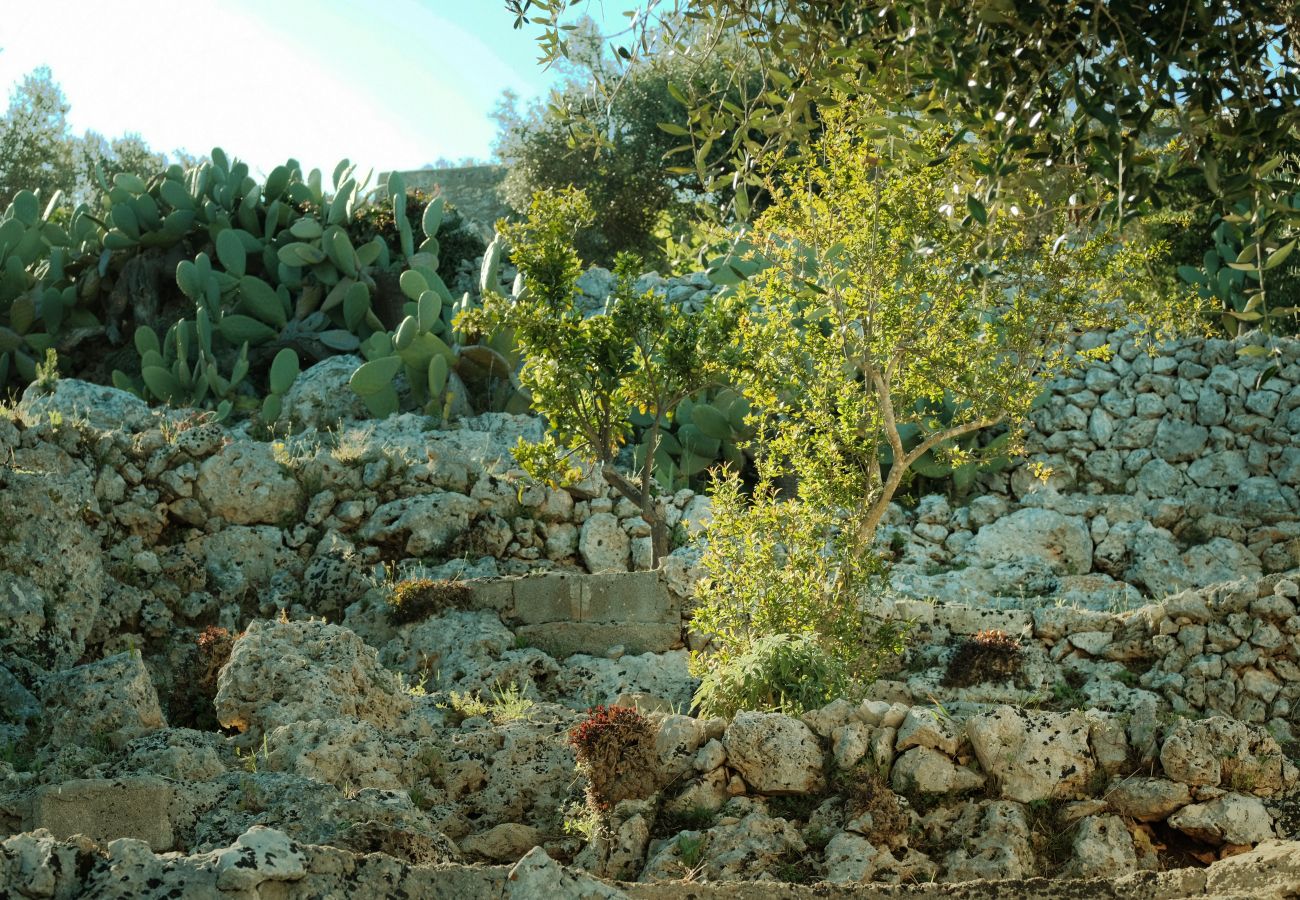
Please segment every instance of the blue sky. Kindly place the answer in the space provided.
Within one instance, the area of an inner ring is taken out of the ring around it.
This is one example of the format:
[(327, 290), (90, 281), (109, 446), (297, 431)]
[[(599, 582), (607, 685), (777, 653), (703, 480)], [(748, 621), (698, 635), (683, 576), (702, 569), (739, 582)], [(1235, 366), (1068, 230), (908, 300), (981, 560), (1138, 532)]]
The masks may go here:
[[(205, 153), (217, 144), (264, 173), (292, 155), (306, 167), (328, 171), (343, 157), (376, 170), (419, 167), (440, 158), (488, 157), (495, 127), (487, 115), (504, 88), (528, 97), (544, 93), (554, 76), (540, 69), (531, 32), (515, 31), (501, 0), (208, 0), (44, 0), (38, 3), (8, 4), (0, 31), (0, 81), (6, 96), (22, 75), (41, 65), (49, 66), (71, 105), (70, 121), (76, 134), (91, 129), (111, 137), (135, 130), (155, 149)], [(613, 30), (626, 22), (618, 12), (636, 4), (612, 0), (591, 3), (589, 11)]]

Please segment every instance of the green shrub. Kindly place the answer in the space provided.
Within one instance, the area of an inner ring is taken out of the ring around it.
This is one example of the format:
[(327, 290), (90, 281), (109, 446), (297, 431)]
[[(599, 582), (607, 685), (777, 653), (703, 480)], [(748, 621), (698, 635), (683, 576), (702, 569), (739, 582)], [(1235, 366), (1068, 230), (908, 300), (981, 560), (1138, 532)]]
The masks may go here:
[(705, 669), (695, 700), (699, 715), (730, 717), (743, 710), (779, 711), (796, 714), (825, 705), (829, 701), (850, 692), (847, 672), (826, 654), (817, 638), (810, 634), (776, 634), (759, 637), (743, 650)]
[(712, 648), (692, 658), (692, 669), (703, 679), (695, 700), (702, 714), (729, 716), (742, 709), (802, 711), (818, 707), (837, 697), (855, 697), (903, 650), (906, 625), (878, 621), (868, 614), (860, 597), (844, 602), (825, 588), (839, 572), (856, 585), (870, 584), (880, 571), (875, 559), (849, 556), (835, 540), (835, 518), (832, 512), (795, 501), (781, 501), (772, 489), (760, 487), (746, 499), (740, 481), (733, 476), (715, 483), (713, 511), (703, 563), (707, 577), (697, 586), (698, 605), (693, 628), (714, 637)]
[(470, 589), (463, 583), (441, 580), (437, 581), (426, 578), (404, 580), (395, 585), (388, 601), (388, 614), (391, 624), (400, 625), (420, 621), (452, 608), (464, 608), (472, 596)]

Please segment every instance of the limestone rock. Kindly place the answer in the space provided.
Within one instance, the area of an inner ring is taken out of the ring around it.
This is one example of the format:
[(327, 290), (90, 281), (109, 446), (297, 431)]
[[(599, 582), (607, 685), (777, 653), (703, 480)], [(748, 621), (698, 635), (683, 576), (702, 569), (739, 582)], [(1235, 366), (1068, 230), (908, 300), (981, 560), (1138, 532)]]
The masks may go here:
[(826, 845), (824, 860), (826, 870), (825, 882), (843, 884), (861, 883), (870, 881), (876, 868), (876, 861), (881, 852), (865, 838), (853, 832), (841, 831)]
[(676, 779), (694, 770), (697, 752), (708, 738), (704, 720), (681, 715), (667, 715), (658, 720), (655, 741), (655, 749), (661, 771), (667, 778)]
[(963, 556), (976, 566), (990, 567), (998, 563), (1036, 561), (1044, 563), (1056, 574), (1082, 574), (1091, 570), (1093, 546), (1087, 525), (1083, 519), (1044, 508), (1024, 508), (982, 527), (965, 549)]
[(84, 744), (100, 734), (113, 746), (122, 747), (134, 737), (165, 727), (156, 689), (138, 652), (127, 652), (59, 673), (45, 681), (41, 691), (42, 703), (46, 711), (42, 724), (44, 740), (55, 747), (72, 744)]
[(1117, 814), (1143, 822), (1161, 821), (1191, 802), (1191, 794), (1186, 784), (1159, 778), (1141, 777), (1131, 777), (1114, 781), (1104, 795), (1109, 805)]
[(282, 406), (281, 421), (287, 422), (294, 431), (309, 428), (323, 430), (348, 422), (370, 418), (364, 400), (347, 385), (353, 373), (365, 361), (357, 355), (339, 355), (326, 358), (301, 372), (285, 395)]
[(621, 526), (617, 517), (610, 512), (592, 514), (582, 525), (578, 548), (583, 561), (589, 572), (628, 572), (630, 538)]
[(511, 869), (507, 877), (504, 897), (508, 900), (531, 900), (545, 896), (549, 900), (608, 900), (624, 897), (624, 893), (582, 872), (566, 869), (551, 859), (541, 847), (534, 847)]
[(41, 786), (32, 799), (30, 820), (24, 827), (46, 829), (56, 837), (66, 838), (74, 834), (84, 834), (99, 840), (108, 841), (126, 837), (144, 841), (156, 852), (170, 851), (174, 842), (174, 833), (168, 814), (173, 795), (173, 787), (167, 780), (154, 776), (134, 776), (116, 779), (83, 779)]
[(1076, 878), (1092, 878), (1134, 871), (1137, 865), (1137, 858), (1133, 839), (1121, 818), (1112, 816), (1089, 816), (1083, 819), (1076, 828), (1072, 842), (1072, 857), (1063, 874)]
[(270, 443), (242, 440), (228, 445), (220, 452), (206, 459), (200, 467), (196, 487), (198, 498), (210, 515), (219, 516), (232, 524), (278, 524), (294, 517), (304, 500), (302, 489), (276, 459)]
[(454, 539), (469, 529), (472, 517), (480, 511), (480, 503), (457, 492), (434, 492), (426, 494), (397, 499), (379, 506), (358, 531), (357, 536), (360, 541), (390, 548), (405, 556), (420, 557), (439, 554), (445, 551)]
[(345, 719), (332, 719), (327, 721), (315, 720), (282, 726), (269, 732), (264, 747), (257, 750), (266, 753), (262, 765), (273, 771), (292, 772), (342, 788), (346, 787), (400, 790), (417, 781), (429, 766), (420, 763), (418, 748), (383, 733), (368, 722)]
[(684, 649), (661, 653), (647, 653), (636, 655), (625, 655), (616, 660), (580, 654), (569, 656), (562, 665), (556, 680), (556, 688), (562, 695), (573, 699), (568, 701), (580, 709), (595, 703), (612, 704), (621, 694), (642, 693), (662, 699), (673, 709), (689, 709), (697, 681), (688, 673), (689, 654)]
[(502, 823), (520, 823), (542, 828), (562, 819), (574, 785), (575, 756), (566, 739), (566, 732), (579, 720), (576, 714), (557, 706), (537, 703), (525, 718), (489, 727), (465, 728), (451, 734), (440, 746), (441, 761), (437, 767), (444, 789), (435, 796), (428, 812), (438, 829), (455, 840)]
[(935, 795), (968, 792), (984, 785), (984, 776), (964, 767), (958, 766), (946, 755), (928, 747), (916, 747), (900, 754), (892, 765), (891, 782), (895, 791), (906, 794), (914, 792), (922, 794)]
[(224, 773), (227, 768), (220, 753), (224, 739), (221, 735), (184, 728), (158, 730), (133, 740), (127, 747), (122, 769), (126, 771), (156, 774), (176, 781), (187, 782), (209, 781)]
[(1181, 720), (1166, 738), (1160, 752), (1161, 764), (1168, 778), (1191, 785), (1221, 786), (1250, 792), (1262, 796), (1272, 796), (1296, 781), (1296, 768), (1286, 760), (1276, 740), (1264, 729), (1242, 722), (1219, 716), (1197, 721)]
[(411, 699), (400, 690), (394, 677), (379, 665), (377, 653), (347, 629), (317, 621), (282, 623), (255, 620), (234, 646), (229, 661), (219, 674), (215, 707), (222, 726), (250, 733), (256, 738), (278, 727), (311, 720), (350, 717), (367, 721), (380, 728), (391, 728), (411, 706)]
[[(798, 831), (784, 819), (769, 817), (756, 810), (731, 824), (720, 824), (704, 832), (684, 832), (688, 841), (702, 840), (701, 876), (710, 880), (767, 880), (773, 876), (778, 865), (793, 854), (802, 854), (807, 849)], [(681, 858), (682, 840), (669, 840), (648, 862), (640, 880), (651, 881), (679, 879), (687, 872)]]
[(740, 712), (734, 719), (723, 736), (723, 743), (731, 766), (739, 772), (749, 786), (761, 794), (806, 794), (819, 792), (825, 785), (823, 754), (816, 737), (804, 722), (778, 714)]
[(503, 823), (493, 827), (482, 833), (467, 837), (460, 842), (461, 848), (465, 853), (498, 863), (513, 863), (542, 843), (542, 834), (536, 828), (518, 823)]
[(1078, 710), (1065, 715), (1047, 712), (1033, 712), (1002, 705), (993, 712), (974, 717), (967, 722), (967, 732), (983, 770), (995, 780), (1002, 797), (1024, 803), (1037, 800), (1070, 798), (1081, 794), (1095, 769), (1095, 762), (1089, 748), (1089, 722)]
[(895, 749), (900, 753), (913, 747), (927, 747), (951, 756), (956, 754), (961, 741), (961, 735), (959, 729), (949, 717), (940, 714), (935, 708), (913, 706), (908, 712), (902, 724), (898, 727)]
[(68, 378), (60, 378), (48, 390), (36, 382), (28, 384), (17, 407), (17, 418), (29, 427), (47, 420), (54, 414), (70, 425), (75, 422), (84, 421), (94, 428), (105, 431), (123, 430), (136, 431), (149, 426), (155, 415), (146, 402), (132, 394), (114, 387)]
[(1272, 820), (1263, 804), (1258, 798), (1235, 793), (1229, 793), (1207, 802), (1188, 805), (1168, 818), (1168, 825), (1206, 843), (1253, 844), (1275, 837)]
[(1022, 807), (1018, 803), (1002, 800), (966, 805), (952, 829), (960, 844), (944, 859), (945, 879), (949, 881), (992, 880), (1033, 877), (1036, 866), (1030, 836), (1030, 829)]
[[(7, 465), (0, 465), (0, 495), (3, 512), (0, 521), (0, 606), (19, 600), (18, 629), (0, 640), (56, 669), (74, 665), (80, 660), (106, 594), (107, 582), (99, 528), (91, 525), (101, 521), (104, 513), (95, 495), (93, 471), (54, 448), (42, 447), (22, 451)], [(38, 615), (42, 620), (39, 633), (30, 641), (22, 639)], [(32, 584), (45, 602), (39, 613), (33, 608), (36, 597)], [(7, 609), (0, 613), (0, 621), (12, 614)]]
[(305, 858), (299, 845), (282, 832), (261, 826), (255, 826), (238, 838), (233, 846), (216, 854), (214, 861), (217, 874), (216, 888), (223, 891), (245, 891), (254, 889), (265, 882), (297, 881), (306, 875)]

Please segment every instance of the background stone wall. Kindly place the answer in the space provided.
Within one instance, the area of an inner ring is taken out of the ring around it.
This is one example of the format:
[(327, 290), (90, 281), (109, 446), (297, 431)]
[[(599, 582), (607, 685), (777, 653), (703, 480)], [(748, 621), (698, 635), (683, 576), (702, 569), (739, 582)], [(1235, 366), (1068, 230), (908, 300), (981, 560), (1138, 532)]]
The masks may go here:
[[(495, 222), (500, 218), (510, 215), (512, 211), (501, 196), (500, 188), (508, 169), (502, 165), (479, 165), (453, 168), (433, 168), (401, 172), (408, 188), (431, 193), (435, 187), (440, 187), (444, 196), (489, 240), (493, 234)], [(386, 184), (389, 172), (380, 175), (380, 184)]]

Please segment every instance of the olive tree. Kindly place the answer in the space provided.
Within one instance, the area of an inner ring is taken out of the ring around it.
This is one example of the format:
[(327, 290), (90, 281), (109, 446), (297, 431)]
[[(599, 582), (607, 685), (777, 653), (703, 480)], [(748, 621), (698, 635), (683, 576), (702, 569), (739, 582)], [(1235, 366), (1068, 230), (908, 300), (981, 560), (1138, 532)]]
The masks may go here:
[[(1291, 0), (1141, 0), (973, 0), (967, 3), (926, 0), (670, 0), (643, 0), (631, 33), (618, 37), (616, 51), (635, 60), (639, 54), (668, 52), (683, 58), (702, 59), (723, 35), (748, 49), (764, 74), (757, 87), (733, 98), (681, 84), (691, 135), (687, 147), (706, 184), (761, 185), (765, 157), (808, 143), (839, 94), (873, 96), (889, 115), (927, 118), (951, 128), (953, 141), (975, 137), (991, 150), (980, 166), (970, 170), (962, 189), (982, 210), (1023, 205), (1027, 191), (1080, 215), (1122, 222), (1177, 198), (1190, 179), (1205, 181), (1215, 202), (1201, 214), (1207, 250), (1222, 242), (1208, 238), (1214, 213), (1241, 234), (1223, 268), (1232, 270), (1242, 301), (1229, 306), (1241, 321), (1268, 326), (1272, 308), (1288, 303), (1276, 289), (1279, 274), (1300, 238), (1300, 44), (1300, 5)], [(546, 60), (565, 54), (563, 16), (588, 0), (507, 0), (517, 27), (533, 27)], [(1200, 279), (1211, 289), (1224, 282), (1212, 260)], [(683, 39), (647, 44), (643, 33), (685, 35)], [(912, 148), (941, 158), (946, 148)]]

